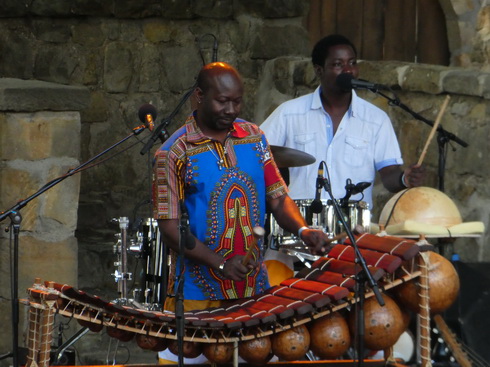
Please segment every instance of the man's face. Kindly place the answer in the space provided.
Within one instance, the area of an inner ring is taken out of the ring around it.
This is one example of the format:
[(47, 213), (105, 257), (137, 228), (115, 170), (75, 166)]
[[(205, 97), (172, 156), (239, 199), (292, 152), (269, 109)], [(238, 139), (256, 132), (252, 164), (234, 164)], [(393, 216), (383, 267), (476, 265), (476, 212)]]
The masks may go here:
[(204, 124), (205, 128), (215, 131), (229, 130), (235, 120), (238, 116), (241, 110), (243, 94), (243, 85), (240, 79), (234, 73), (222, 73), (211, 77), (209, 87), (205, 92), (198, 88), (198, 98), (201, 102), (198, 111), (199, 122)]
[(349, 73), (356, 79), (358, 78), (359, 70), (358, 71), (357, 59), (353, 49), (347, 45), (337, 45), (329, 48), (328, 55), (323, 66), (315, 65), (315, 70), (317, 75), (320, 79), (320, 82), (323, 90), (330, 90), (339, 91), (340, 89), (335, 83), (338, 75), (342, 73)]

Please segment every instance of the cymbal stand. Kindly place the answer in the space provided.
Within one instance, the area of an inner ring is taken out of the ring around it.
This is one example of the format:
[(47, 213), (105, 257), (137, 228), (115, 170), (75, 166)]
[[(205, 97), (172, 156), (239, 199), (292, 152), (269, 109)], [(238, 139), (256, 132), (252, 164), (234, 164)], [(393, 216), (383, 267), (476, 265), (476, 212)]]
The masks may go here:
[(128, 301), (127, 294), (127, 281), (132, 279), (132, 273), (127, 272), (127, 254), (128, 250), (127, 245), (127, 231), (129, 223), (128, 217), (121, 217), (118, 219), (120, 231), (120, 237), (116, 245), (114, 250), (118, 257), (118, 261), (114, 264), (119, 268), (113, 274), (118, 285), (118, 292), (120, 297), (118, 303), (126, 305)]

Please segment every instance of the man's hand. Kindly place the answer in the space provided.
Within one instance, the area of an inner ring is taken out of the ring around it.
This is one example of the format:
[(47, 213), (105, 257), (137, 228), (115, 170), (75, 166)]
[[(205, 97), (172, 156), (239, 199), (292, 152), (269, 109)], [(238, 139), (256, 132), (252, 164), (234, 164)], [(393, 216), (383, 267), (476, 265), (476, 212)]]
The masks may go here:
[(414, 164), (404, 170), (404, 182), (409, 188), (422, 186), (424, 183), (426, 175), (426, 171), (425, 166)]
[(225, 262), (223, 270), (223, 275), (226, 279), (230, 279), (234, 281), (241, 281), (245, 279), (247, 275), (255, 268), (257, 268), (257, 264), (251, 257), (248, 261), (247, 265), (243, 265), (243, 260), (245, 256), (237, 255), (230, 258)]
[(325, 255), (332, 249), (335, 244), (331, 244), (333, 240), (329, 238), (327, 234), (321, 230), (308, 228), (303, 230), (301, 234), (301, 239), (309, 248), (311, 253), (315, 255)]

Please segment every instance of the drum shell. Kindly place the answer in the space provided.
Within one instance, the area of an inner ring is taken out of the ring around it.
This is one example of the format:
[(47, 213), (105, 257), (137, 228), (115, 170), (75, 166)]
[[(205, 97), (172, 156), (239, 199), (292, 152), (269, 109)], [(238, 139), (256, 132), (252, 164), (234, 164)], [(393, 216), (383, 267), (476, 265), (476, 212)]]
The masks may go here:
[(341, 357), (348, 349), (351, 343), (349, 328), (347, 322), (339, 312), (335, 312), (312, 322), (308, 327), (310, 334), (310, 348), (315, 354), (317, 356), (323, 359), (335, 359)]
[[(366, 347), (375, 350), (382, 350), (393, 346), (403, 332), (405, 327), (402, 313), (396, 302), (386, 294), (382, 294), (385, 306), (380, 306), (375, 296), (365, 300), (364, 307), (364, 322), (365, 320), (364, 340)], [(355, 308), (349, 313), (349, 325), (351, 333), (355, 334)]]
[(203, 353), (208, 360), (213, 363), (220, 364), (224, 364), (230, 362), (233, 356), (234, 349), (233, 347), (233, 343), (206, 343), (203, 348)]
[[(336, 212), (330, 200), (321, 200), (323, 208), (320, 213), (312, 213), (311, 205), (314, 200), (306, 199), (294, 200), (300, 212), (310, 227), (321, 229), (325, 232), (333, 236), (344, 231), (344, 228), (341, 222), (337, 217)], [(370, 229), (371, 215), (368, 203), (361, 201), (351, 201), (341, 206), (341, 210), (344, 215), (344, 219), (351, 229), (360, 225), (368, 234)], [(284, 230), (278, 225), (273, 216), (270, 219), (271, 234), (274, 241), (280, 244), (293, 244), (299, 241), (298, 237), (291, 233)]]
[[(459, 294), (460, 282), (458, 274), (452, 263), (441, 255), (431, 251), (427, 252), (429, 260), (428, 276), (429, 288), (429, 307), (432, 314), (443, 312), (453, 304)], [(413, 312), (419, 312), (421, 299), (419, 295), (420, 291), (420, 279), (416, 279), (401, 285), (395, 289), (398, 300)]]
[(247, 341), (239, 342), (239, 356), (243, 358), (247, 363), (254, 365), (264, 365), (271, 359), (273, 355), (271, 347), (271, 340), (269, 336), (255, 338)]
[(272, 352), (281, 359), (288, 361), (298, 360), (304, 357), (309, 349), (310, 341), (310, 335), (306, 326), (302, 325), (277, 333), (272, 336)]
[[(324, 210), (320, 213), (317, 214), (312, 212), (311, 208), (311, 204), (313, 200), (306, 199), (304, 200), (294, 200), (301, 214), (305, 219), (309, 226), (321, 229), (327, 232), (326, 224), (327, 222), (327, 212)], [(272, 215), (270, 217), (270, 229), (273, 241), (278, 242), (280, 244), (288, 244), (298, 242), (299, 240), (297, 236), (281, 228)], [(322, 200), (323, 209), (327, 204), (327, 200)]]

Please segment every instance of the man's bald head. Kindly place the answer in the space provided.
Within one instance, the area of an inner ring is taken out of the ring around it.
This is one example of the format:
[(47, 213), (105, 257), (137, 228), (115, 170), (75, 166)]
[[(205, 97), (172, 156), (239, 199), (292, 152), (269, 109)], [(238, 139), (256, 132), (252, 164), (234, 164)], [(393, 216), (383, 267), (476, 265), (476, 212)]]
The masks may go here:
[(214, 62), (203, 66), (203, 67), (198, 75), (197, 80), (197, 87), (201, 89), (204, 93), (213, 85), (212, 81), (218, 77), (222, 77), (226, 75), (230, 76), (234, 78), (240, 83), (242, 83), (241, 77), (237, 70), (229, 64), (222, 62)]

